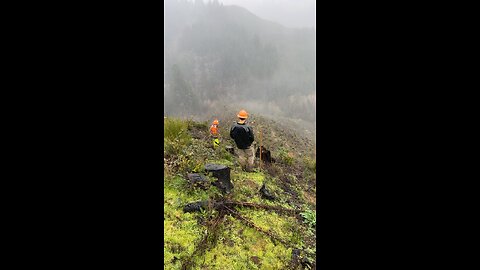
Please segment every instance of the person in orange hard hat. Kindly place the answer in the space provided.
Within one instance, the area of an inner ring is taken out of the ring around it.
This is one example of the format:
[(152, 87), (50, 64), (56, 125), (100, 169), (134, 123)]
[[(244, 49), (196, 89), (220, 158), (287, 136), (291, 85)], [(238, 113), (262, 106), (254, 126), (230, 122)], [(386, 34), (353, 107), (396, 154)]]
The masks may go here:
[(213, 138), (213, 146), (214, 148), (218, 147), (220, 142), (219, 141), (219, 123), (218, 119), (215, 119), (210, 127), (210, 133)]
[(252, 127), (246, 124), (246, 119), (248, 118), (248, 114), (245, 110), (241, 110), (237, 115), (239, 120), (233, 125), (230, 131), (230, 137), (235, 141), (238, 151), (239, 162), (242, 167), (245, 171), (250, 172), (253, 170), (254, 160), (254, 150), (252, 144), (254, 141), (254, 135)]

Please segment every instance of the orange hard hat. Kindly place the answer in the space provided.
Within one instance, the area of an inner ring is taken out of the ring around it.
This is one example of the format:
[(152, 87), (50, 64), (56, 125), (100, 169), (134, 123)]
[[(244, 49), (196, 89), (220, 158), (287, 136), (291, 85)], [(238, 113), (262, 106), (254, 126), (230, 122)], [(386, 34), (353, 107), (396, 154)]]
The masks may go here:
[(246, 118), (244, 119), (248, 118), (248, 114), (245, 110), (241, 110), (238, 114), (237, 117), (242, 118)]
[(216, 118), (213, 122), (214, 125), (218, 125), (219, 123), (219, 122)]

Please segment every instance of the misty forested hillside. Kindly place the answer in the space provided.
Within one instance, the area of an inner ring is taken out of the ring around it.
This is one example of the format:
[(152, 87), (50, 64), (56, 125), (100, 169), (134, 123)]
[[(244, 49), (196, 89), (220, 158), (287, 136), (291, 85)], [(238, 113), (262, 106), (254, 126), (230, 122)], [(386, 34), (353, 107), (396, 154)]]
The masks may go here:
[(200, 1), (193, 2), (173, 0), (165, 0), (164, 49), (164, 79), (165, 115), (172, 115), (194, 117), (205, 120), (223, 106), (228, 106), (234, 110), (245, 109), (250, 112), (278, 119), (287, 118), (295, 122), (310, 123), (309, 129), (314, 129), (315, 118), (316, 80), (315, 76), (316, 34), (314, 29), (290, 29), (276, 23), (263, 20), (242, 7), (234, 6), (225, 6), (215, 1), (207, 5)]

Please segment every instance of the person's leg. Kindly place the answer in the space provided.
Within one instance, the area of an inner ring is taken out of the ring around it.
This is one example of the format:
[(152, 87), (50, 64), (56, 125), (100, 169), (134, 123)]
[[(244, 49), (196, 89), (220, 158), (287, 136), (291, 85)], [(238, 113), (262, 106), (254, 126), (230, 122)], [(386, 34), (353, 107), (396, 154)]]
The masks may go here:
[(218, 138), (214, 137), (213, 140), (213, 146), (215, 150), (219, 145), (219, 143), (220, 143)]
[(247, 161), (246, 151), (245, 150), (247, 149), (238, 149), (238, 158), (240, 159), (238, 159), (240, 166), (241, 164), (242, 169), (245, 169)]

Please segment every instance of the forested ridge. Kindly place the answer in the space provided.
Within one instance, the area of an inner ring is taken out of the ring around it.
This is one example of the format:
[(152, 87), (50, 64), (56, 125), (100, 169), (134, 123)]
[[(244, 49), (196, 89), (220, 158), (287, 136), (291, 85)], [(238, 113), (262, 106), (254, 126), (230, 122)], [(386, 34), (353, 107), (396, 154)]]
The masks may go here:
[(194, 2), (173, 0), (165, 0), (164, 47), (164, 79), (165, 115), (172, 115), (197, 118), (204, 121), (223, 106), (232, 106), (236, 110), (244, 108), (251, 112), (279, 119), (286, 118), (298, 123), (303, 123), (310, 131), (315, 129), (316, 77), (315, 71), (316, 33), (314, 29), (298, 29), (288, 28), (276, 23), (263, 20), (242, 7), (221, 5), (216, 1), (205, 4), (201, 1)]

